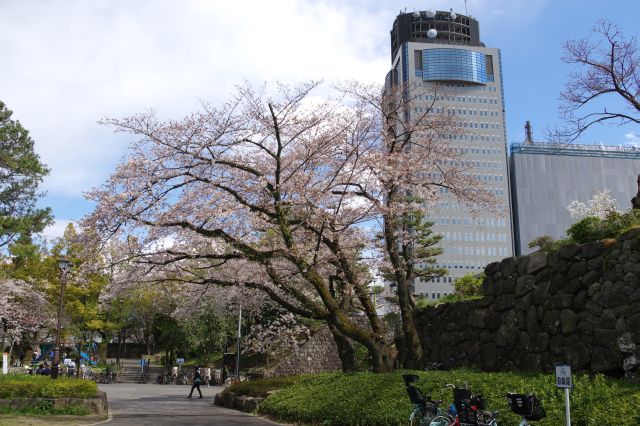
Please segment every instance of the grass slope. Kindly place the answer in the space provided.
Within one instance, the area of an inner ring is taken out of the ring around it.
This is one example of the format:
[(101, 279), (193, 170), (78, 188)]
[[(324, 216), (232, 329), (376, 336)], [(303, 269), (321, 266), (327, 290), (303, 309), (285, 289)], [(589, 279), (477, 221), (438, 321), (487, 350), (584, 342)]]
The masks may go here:
[[(413, 407), (408, 399), (401, 376), (402, 371), (385, 374), (360, 373), (348, 375), (337, 373), (301, 377), (298, 381), (266, 399), (259, 407), (260, 413), (270, 415), (284, 421), (328, 425), (405, 425)], [(443, 399), (447, 405), (453, 399), (451, 390), (442, 388), (449, 382), (459, 386), (466, 383), (474, 393), (484, 395), (488, 409), (500, 411), (499, 426), (517, 425), (520, 419), (510, 411), (504, 396), (507, 392), (534, 393), (540, 398), (547, 413), (547, 418), (534, 424), (541, 426), (555, 426), (564, 423), (564, 401), (562, 391), (556, 388), (553, 375), (545, 374), (532, 375), (512, 373), (486, 373), (462, 370), (436, 372), (411, 372), (420, 376), (419, 387), (426, 393), (431, 393), (434, 399)], [(637, 426), (640, 422), (640, 387), (621, 380), (610, 380), (600, 376), (576, 375), (574, 379), (575, 387), (571, 394), (573, 425), (606, 425), (611, 424)]]

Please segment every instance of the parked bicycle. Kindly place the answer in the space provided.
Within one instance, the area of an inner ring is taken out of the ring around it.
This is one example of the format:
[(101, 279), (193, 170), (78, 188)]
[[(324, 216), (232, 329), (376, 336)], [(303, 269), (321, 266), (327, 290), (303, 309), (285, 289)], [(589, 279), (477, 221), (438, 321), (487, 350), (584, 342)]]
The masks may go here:
[(507, 393), (506, 396), (508, 402), (513, 413), (521, 416), (521, 420), (519, 426), (529, 426), (528, 420), (533, 421), (537, 421), (546, 417), (546, 413), (539, 399), (538, 400), (534, 394), (525, 394)]
[(485, 402), (482, 395), (473, 395), (469, 389), (463, 388), (458, 388), (451, 384), (445, 386), (453, 388), (454, 402), (450, 407), (449, 414), (455, 418), (455, 422), (449, 426), (497, 426), (497, 421), (498, 411), (486, 411)]
[(441, 400), (432, 400), (429, 394), (425, 394), (414, 384), (419, 380), (419, 376), (410, 374), (404, 374), (402, 375), (410, 401), (414, 404), (414, 409), (409, 418), (409, 426), (448, 426), (454, 424), (455, 419), (446, 412), (440, 409)]

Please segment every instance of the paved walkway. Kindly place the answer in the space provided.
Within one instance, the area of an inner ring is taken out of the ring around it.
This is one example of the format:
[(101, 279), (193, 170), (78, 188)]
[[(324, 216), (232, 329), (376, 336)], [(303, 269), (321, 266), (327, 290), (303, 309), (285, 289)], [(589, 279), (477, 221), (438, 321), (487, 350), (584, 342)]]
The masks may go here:
[(105, 391), (108, 396), (110, 419), (101, 424), (110, 425), (226, 425), (272, 426), (276, 424), (265, 419), (240, 412), (212, 405), (214, 394), (220, 392), (223, 388), (201, 386), (204, 399), (198, 400), (196, 390), (193, 399), (186, 399), (191, 386), (143, 384), (106, 384), (99, 386), (100, 390)]

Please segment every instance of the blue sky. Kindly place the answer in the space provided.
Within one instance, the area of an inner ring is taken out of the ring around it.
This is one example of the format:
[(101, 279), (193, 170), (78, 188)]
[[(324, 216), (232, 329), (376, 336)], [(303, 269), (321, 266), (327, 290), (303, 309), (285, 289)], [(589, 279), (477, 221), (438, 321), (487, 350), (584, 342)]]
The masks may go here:
[[(51, 170), (42, 187), (48, 192), (39, 204), (52, 207), (57, 223), (46, 231), (46, 237), (59, 236), (67, 222), (80, 219), (93, 208), (81, 194), (104, 181), (125, 154), (129, 139), (95, 123), (101, 118), (127, 116), (153, 107), (161, 117), (176, 118), (198, 109), (201, 101), (223, 102), (233, 90), (233, 85), (246, 80), (257, 84), (276, 81), (294, 82), (320, 78), (326, 81), (348, 78), (382, 82), (390, 64), (389, 31), (399, 10), (451, 9), (464, 14), (464, 0), (418, 2), (311, 0), (246, 1), (120, 0), (70, 1), (0, 0), (0, 36), (4, 43), (0, 71), (0, 98), (31, 133), (38, 153)], [(557, 122), (558, 95), (571, 69), (560, 61), (563, 40), (586, 37), (598, 19), (608, 19), (618, 24), (626, 35), (637, 34), (637, 20), (640, 15), (640, 0), (618, 0), (607, 2), (592, 0), (467, 0), (468, 12), (480, 21), (481, 40), (488, 46), (502, 49), (508, 142), (521, 142), (524, 138), (524, 121), (532, 120), (535, 139), (542, 140), (544, 129)], [(582, 143), (640, 144), (640, 129), (631, 126), (598, 128), (583, 137)]]

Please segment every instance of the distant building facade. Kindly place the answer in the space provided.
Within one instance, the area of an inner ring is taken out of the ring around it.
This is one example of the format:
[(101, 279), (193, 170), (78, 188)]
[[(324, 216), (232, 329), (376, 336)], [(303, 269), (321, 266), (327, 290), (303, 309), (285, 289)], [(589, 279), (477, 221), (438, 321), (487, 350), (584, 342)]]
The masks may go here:
[(514, 237), (517, 255), (524, 255), (533, 252), (528, 246), (531, 241), (539, 236), (548, 235), (556, 239), (566, 237), (566, 230), (578, 219), (572, 218), (566, 207), (573, 201), (581, 201), (587, 203), (595, 193), (606, 189), (616, 201), (620, 210), (625, 211), (631, 208), (630, 200), (637, 192), (637, 177), (640, 172), (640, 149), (629, 147), (582, 145), (577, 144), (563, 145), (533, 142), (511, 144), (510, 170), (514, 223)]
[(471, 17), (443, 11), (401, 13), (396, 17), (391, 32), (391, 69), (386, 78), (386, 86), (403, 84), (418, 92), (408, 114), (423, 114), (437, 100), (436, 107), (454, 115), (463, 131), (463, 135), (450, 135), (446, 142), (461, 155), (473, 177), (496, 196), (504, 213), (501, 217), (491, 213), (474, 215), (458, 204), (445, 190), (441, 189), (441, 201), (430, 219), (434, 222), (433, 231), (444, 236), (440, 244), (445, 251), (438, 259), (438, 266), (448, 270), (448, 276), (429, 281), (418, 279), (414, 284), (414, 294), (432, 299), (438, 299), (453, 292), (452, 282), (465, 274), (482, 272), (486, 264), (513, 255), (513, 250), (505, 121), (505, 111), (500, 54), (499, 49), (487, 47), (480, 41), (478, 21)]

